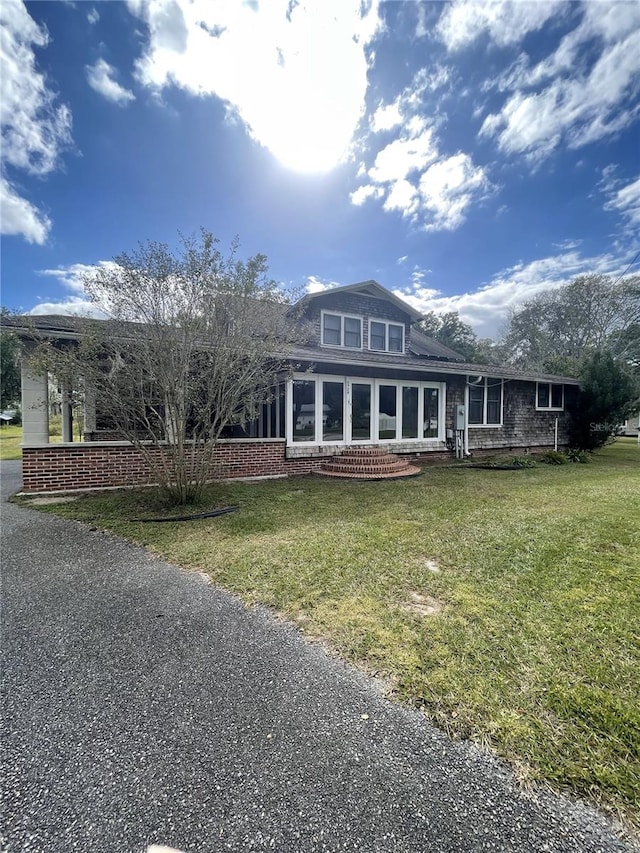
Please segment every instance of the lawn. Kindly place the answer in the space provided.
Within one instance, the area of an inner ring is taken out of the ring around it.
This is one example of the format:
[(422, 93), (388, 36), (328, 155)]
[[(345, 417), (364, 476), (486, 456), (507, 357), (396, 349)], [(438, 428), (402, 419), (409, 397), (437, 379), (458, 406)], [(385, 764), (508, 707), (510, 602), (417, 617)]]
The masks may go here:
[[(10, 424), (5, 426), (0, 427), (0, 460), (16, 460), (21, 458), (22, 426)], [(49, 438), (50, 442), (60, 442), (62, 429), (60, 416), (54, 416), (50, 418), (49, 427)]]
[(249, 603), (262, 602), (295, 621), (308, 636), (324, 639), (345, 658), (387, 679), (396, 697), (415, 706), (452, 735), (473, 738), (512, 762), (522, 780), (540, 780), (589, 799), (638, 828), (640, 795), (639, 626), (640, 602), (640, 449), (634, 439), (622, 439), (595, 455), (591, 464), (543, 465), (516, 471), (428, 468), (421, 477), (390, 482), (339, 482), (310, 477), (245, 484), (222, 484), (211, 489), (206, 505), (239, 504), (238, 513), (186, 523), (140, 524), (129, 519), (157, 513), (146, 490), (92, 495), (48, 510), (112, 530), (182, 565), (207, 572), (213, 582), (242, 596)]
[(0, 460), (15, 460), (21, 458), (21, 451), (20, 447), (22, 439), (22, 426), (8, 424), (0, 427)]

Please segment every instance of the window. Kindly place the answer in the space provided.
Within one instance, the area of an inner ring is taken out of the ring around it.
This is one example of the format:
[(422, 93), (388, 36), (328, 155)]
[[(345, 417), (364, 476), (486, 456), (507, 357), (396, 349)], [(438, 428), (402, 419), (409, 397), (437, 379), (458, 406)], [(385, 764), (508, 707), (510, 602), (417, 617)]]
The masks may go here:
[(425, 438), (437, 438), (439, 431), (439, 389), (431, 387), (424, 387), (424, 394), (423, 426)]
[(469, 418), (469, 424), (475, 426), (500, 426), (502, 422), (502, 380), (494, 377), (482, 377), (479, 382), (475, 377), (469, 377), (469, 404), (468, 408)]
[(384, 321), (372, 321), (369, 322), (369, 349), (379, 351), (387, 352), (404, 353), (404, 325), (392, 323)]
[(548, 383), (537, 383), (536, 409), (541, 410), (551, 410), (560, 411), (564, 409), (564, 389), (562, 384)]
[(446, 383), (413, 381), (407, 382), (328, 375), (309, 376), (305, 374), (299, 374), (292, 378), (287, 391), (287, 423), (286, 434), (288, 446), (385, 442), (443, 442), (445, 433)]
[(358, 317), (353, 317), (330, 313), (322, 312), (321, 318), (322, 328), (322, 345), (329, 346), (343, 347), (353, 349), (362, 349), (362, 319)]

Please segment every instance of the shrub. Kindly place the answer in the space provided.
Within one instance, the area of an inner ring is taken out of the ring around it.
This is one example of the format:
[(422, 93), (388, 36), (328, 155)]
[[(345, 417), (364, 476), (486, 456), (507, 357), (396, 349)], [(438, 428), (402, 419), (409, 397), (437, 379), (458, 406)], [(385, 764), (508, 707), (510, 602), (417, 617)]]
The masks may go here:
[(535, 467), (536, 463), (534, 459), (530, 456), (517, 456), (510, 457), (507, 463), (508, 465), (519, 468), (530, 468)]
[(49, 434), (51, 437), (62, 436), (62, 417), (59, 415), (54, 415), (49, 418)]
[(574, 463), (578, 463), (585, 464), (590, 462), (590, 457), (588, 452), (579, 448), (569, 448), (566, 453), (567, 461)]
[(541, 457), (540, 461), (546, 464), (559, 465), (565, 464), (569, 461), (566, 455), (558, 451), (551, 450), (543, 453)]

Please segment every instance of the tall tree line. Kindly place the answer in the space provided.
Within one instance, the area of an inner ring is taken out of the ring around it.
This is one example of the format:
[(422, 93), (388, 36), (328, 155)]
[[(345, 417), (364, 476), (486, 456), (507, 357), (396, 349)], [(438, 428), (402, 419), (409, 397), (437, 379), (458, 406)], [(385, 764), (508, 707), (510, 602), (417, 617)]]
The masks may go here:
[(572, 415), (574, 444), (589, 450), (606, 443), (625, 419), (640, 406), (640, 275), (635, 275), (616, 280), (606, 275), (591, 274), (577, 277), (568, 285), (544, 292), (526, 302), (512, 313), (503, 339), (497, 342), (477, 338), (472, 328), (461, 320), (456, 312), (437, 315), (432, 312), (418, 324), (421, 331), (458, 352), (465, 360), (481, 364), (507, 364), (521, 369), (581, 378), (581, 391)]

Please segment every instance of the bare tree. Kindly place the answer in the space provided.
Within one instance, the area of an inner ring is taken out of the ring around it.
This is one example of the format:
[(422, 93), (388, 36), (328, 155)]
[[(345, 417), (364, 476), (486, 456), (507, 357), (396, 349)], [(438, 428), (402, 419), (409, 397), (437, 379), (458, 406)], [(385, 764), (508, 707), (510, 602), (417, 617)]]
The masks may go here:
[(96, 407), (119, 434), (133, 443), (143, 455), (158, 484), (174, 503), (184, 504), (198, 499), (206, 482), (215, 477), (214, 454), (225, 426), (250, 422), (258, 416), (261, 405), (273, 399), (275, 385), (288, 369), (290, 348), (303, 334), (283, 295), (266, 276), (266, 258), (259, 254), (245, 262), (237, 258), (237, 241), (226, 258), (218, 249), (217, 240), (204, 229), (198, 237), (181, 238), (178, 252), (172, 252), (165, 243), (147, 242), (131, 253), (123, 253), (85, 280), (86, 293), (106, 320), (82, 320), (78, 344), (64, 351), (48, 349), (49, 366), (64, 383), (84, 386), (85, 394), (94, 396)]

